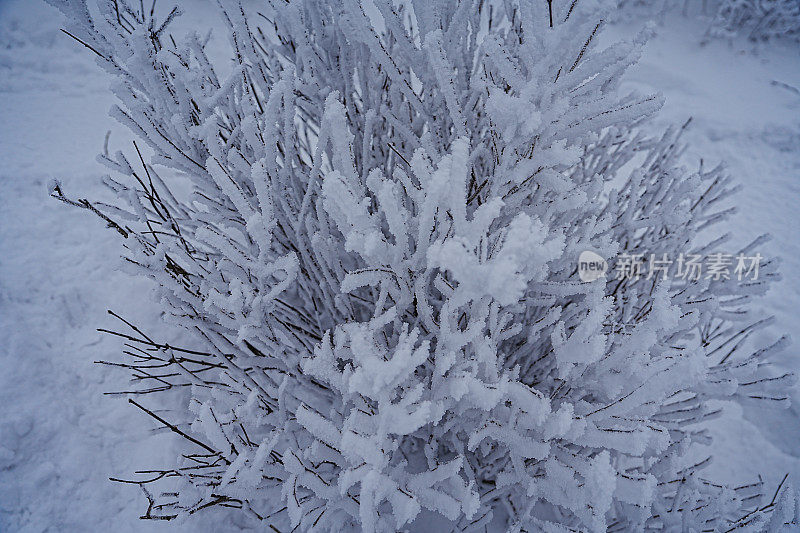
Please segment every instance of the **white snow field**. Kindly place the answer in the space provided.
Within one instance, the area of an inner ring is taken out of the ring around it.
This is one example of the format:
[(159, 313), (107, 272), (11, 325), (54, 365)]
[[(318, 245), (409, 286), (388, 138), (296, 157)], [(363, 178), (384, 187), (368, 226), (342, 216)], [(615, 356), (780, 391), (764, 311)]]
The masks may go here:
[[(128, 277), (114, 268), (123, 249), (115, 234), (85, 212), (69, 208), (48, 197), (47, 182), (56, 177), (73, 196), (104, 196), (99, 177), (105, 172), (95, 160), (109, 129), (113, 148), (127, 148), (131, 136), (106, 113), (114, 101), (108, 77), (96, 67), (90, 53), (58, 31), (61, 21), (58, 11), (35, 0), (0, 0), (0, 531), (227, 531), (245, 527), (243, 519), (205, 516), (178, 524), (138, 520), (147, 503), (137, 486), (110, 482), (109, 477), (125, 478), (135, 470), (169, 464), (180, 448), (171, 435), (149, 433), (154, 423), (120, 397), (102, 394), (126, 387), (126, 372), (93, 363), (98, 359), (116, 360), (121, 347), (119, 340), (95, 330), (118, 325), (105, 309), (111, 309), (135, 320), (144, 331), (159, 331), (168, 341), (176, 333), (161, 326), (157, 304), (148, 297), (150, 281)], [(687, 166), (724, 162), (744, 188), (735, 200), (740, 209), (729, 229), (737, 244), (766, 232), (774, 236), (765, 251), (783, 258), (783, 280), (774, 286), (762, 306), (777, 317), (762, 339), (800, 332), (800, 83), (800, 49), (797, 44), (714, 41), (700, 47), (705, 22), (677, 16), (664, 19), (639, 65), (626, 75), (628, 87), (662, 91), (667, 101), (655, 124), (681, 123), (693, 116), (685, 158)], [(710, 423), (715, 436), (714, 461), (706, 472), (711, 479), (742, 482), (763, 478), (770, 493), (785, 475), (800, 484), (800, 390), (795, 389), (795, 407), (782, 411), (725, 405), (725, 416)], [(189, 24), (199, 29), (212, 23), (213, 2), (183, 1)], [(782, 354), (779, 364), (788, 369), (800, 369), (796, 344)], [(614, 26), (604, 38), (609, 39), (628, 30)]]

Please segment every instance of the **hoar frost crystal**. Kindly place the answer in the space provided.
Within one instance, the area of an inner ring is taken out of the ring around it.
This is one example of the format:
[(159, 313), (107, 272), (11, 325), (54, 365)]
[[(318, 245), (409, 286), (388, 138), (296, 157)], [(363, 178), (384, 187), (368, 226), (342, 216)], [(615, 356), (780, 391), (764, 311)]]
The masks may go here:
[[(783, 403), (790, 376), (771, 372), (767, 359), (787, 341), (747, 352), (747, 339), (770, 321), (752, 312), (750, 302), (776, 277), (774, 260), (762, 263), (759, 279), (604, 279), (584, 284), (576, 275), (577, 256), (587, 248), (602, 256), (714, 252), (728, 239), (702, 237), (732, 212), (724, 202), (735, 189), (721, 167), (691, 171), (680, 166), (680, 127), (651, 138), (638, 127), (662, 105), (659, 95), (620, 95), (620, 76), (635, 62), (647, 35), (601, 49), (596, 44), (605, 12), (595, 0), (443, 1), (272, 0), (252, 9), (224, 1), (220, 13), (235, 54), (223, 77), (206, 54), (208, 39), (191, 32), (182, 40), (170, 33), (178, 13), (123, 0), (101, 0), (90, 9), (83, 0), (50, 0), (71, 20), (67, 29), (112, 76), (120, 105), (111, 114), (141, 138), (134, 159), (106, 150), (99, 159), (115, 173), (105, 181), (120, 200), (116, 205), (69, 199), (57, 184), (53, 196), (97, 213), (125, 239), (128, 267), (155, 280), (165, 310), (195, 341), (190, 349), (155, 341), (133, 325), (126, 333), (130, 368), (149, 385), (129, 400), (186, 441), (186, 453), (173, 465), (137, 481), (148, 496), (147, 518), (167, 519), (237, 508), (265, 530), (396, 531), (407, 527), (424, 511), (442, 514), (459, 531), (483, 530), (493, 520), (509, 531), (727, 530), (782, 526), (795, 518), (789, 492), (780, 497), (779, 514), (760, 501), (761, 484), (727, 488), (701, 476), (708, 459), (691, 461), (686, 452), (711, 439), (700, 423), (716, 414), (709, 399), (754, 399)], [(763, 238), (734, 253), (753, 254)], [(173, 392), (191, 388), (191, 401)]]

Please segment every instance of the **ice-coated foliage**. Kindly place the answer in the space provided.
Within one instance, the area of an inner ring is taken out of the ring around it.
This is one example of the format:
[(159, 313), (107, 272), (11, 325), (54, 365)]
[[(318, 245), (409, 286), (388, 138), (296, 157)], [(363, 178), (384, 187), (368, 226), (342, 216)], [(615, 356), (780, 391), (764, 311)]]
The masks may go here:
[[(493, 518), (509, 531), (702, 530), (761, 527), (773, 505), (746, 519), (759, 504), (760, 484), (727, 488), (701, 477), (706, 460), (689, 461), (688, 450), (711, 441), (701, 422), (717, 414), (707, 403), (714, 399), (786, 401), (782, 388), (792, 376), (771, 373), (767, 359), (785, 340), (752, 353), (747, 339), (770, 321), (751, 311), (750, 303), (776, 274), (774, 260), (761, 265), (759, 280), (645, 278), (581, 282), (576, 275), (578, 254), (590, 249), (611, 262), (623, 254), (711, 253), (724, 247), (728, 237), (703, 237), (732, 212), (727, 199), (735, 189), (722, 167), (692, 172), (680, 166), (680, 127), (652, 139), (637, 127), (662, 104), (658, 95), (619, 94), (620, 75), (636, 60), (647, 34), (601, 49), (596, 44), (604, 13), (598, 2), (377, 0), (275, 0), (258, 14), (226, 1), (220, 11), (234, 53), (232, 64), (213, 66), (206, 52), (207, 39), (192, 33), (181, 41), (168, 33), (176, 9), (165, 16), (123, 0), (102, 0), (90, 10), (81, 0), (52, 0), (72, 21), (67, 31), (95, 54), (100, 65), (113, 75), (120, 104), (111, 113), (149, 146), (149, 163), (139, 150), (136, 162), (106, 149), (100, 160), (119, 176), (105, 179), (120, 201), (115, 206), (70, 198), (55, 183), (54, 196), (97, 213), (124, 238), (131, 269), (155, 279), (170, 320), (190, 332), (198, 345), (179, 348), (156, 341), (134, 327), (125, 335), (136, 381), (148, 384), (130, 401), (187, 441), (187, 453), (173, 466), (139, 480), (150, 502), (144, 517), (169, 519), (226, 507), (240, 509), (266, 529), (397, 531), (406, 527), (424, 510), (442, 514), (459, 530), (482, 530)], [(156, 394), (182, 385), (192, 388), (188, 407)], [(795, 512), (787, 502), (778, 523)], [(741, 251), (756, 251), (761, 239)]]

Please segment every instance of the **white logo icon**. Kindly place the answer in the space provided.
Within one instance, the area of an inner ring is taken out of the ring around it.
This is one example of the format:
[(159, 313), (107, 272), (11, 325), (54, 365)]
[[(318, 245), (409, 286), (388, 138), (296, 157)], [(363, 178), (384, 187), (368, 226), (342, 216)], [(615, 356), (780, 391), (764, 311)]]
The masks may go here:
[(601, 256), (594, 252), (586, 250), (582, 252), (579, 257), (578, 266), (578, 273), (581, 280), (585, 282), (590, 282), (605, 276), (607, 269), (607, 263)]

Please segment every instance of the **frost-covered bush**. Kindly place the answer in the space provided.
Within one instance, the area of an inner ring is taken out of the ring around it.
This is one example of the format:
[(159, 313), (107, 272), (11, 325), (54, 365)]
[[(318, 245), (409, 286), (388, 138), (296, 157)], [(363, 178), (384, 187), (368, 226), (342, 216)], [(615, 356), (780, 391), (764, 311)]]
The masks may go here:
[[(612, 263), (623, 254), (702, 254), (722, 248), (728, 237), (703, 237), (733, 212), (726, 200), (735, 189), (721, 167), (692, 172), (680, 166), (680, 127), (650, 138), (637, 127), (662, 104), (659, 95), (619, 95), (620, 76), (636, 60), (646, 35), (599, 50), (596, 41), (603, 15), (593, 2), (376, 1), (363, 8), (356, 0), (277, 0), (253, 14), (230, 1), (220, 13), (234, 51), (232, 65), (211, 65), (206, 39), (192, 33), (180, 41), (168, 33), (177, 10), (163, 18), (134, 2), (103, 0), (91, 11), (80, 0), (51, 0), (70, 18), (69, 34), (87, 46), (113, 78), (121, 106), (111, 112), (149, 147), (149, 163), (137, 145), (136, 161), (106, 150), (99, 159), (116, 174), (105, 181), (120, 200), (114, 205), (70, 199), (57, 183), (54, 196), (97, 213), (124, 238), (129, 268), (154, 279), (171, 320), (194, 336), (197, 346), (177, 348), (155, 340), (132, 325), (125, 335), (135, 380), (147, 384), (130, 401), (187, 441), (187, 453), (173, 466), (137, 479), (150, 501), (144, 517), (167, 519), (233, 506), (271, 530), (393, 531), (406, 527), (424, 510), (442, 514), (459, 530), (481, 530), (494, 518), (510, 531), (720, 530), (761, 526), (771, 506), (759, 507), (760, 484), (726, 488), (700, 476), (708, 460), (690, 460), (688, 451), (711, 440), (701, 423), (716, 414), (709, 399), (785, 400), (782, 388), (791, 376), (771, 374), (767, 358), (785, 342), (747, 352), (751, 335), (768, 323), (749, 306), (775, 276), (774, 262), (762, 263), (759, 280), (704, 277), (693, 282), (661, 276), (581, 282), (576, 275), (578, 254), (590, 249)], [(158, 393), (190, 386), (188, 407)], [(741, 251), (752, 254), (761, 239)]]
[(753, 41), (767, 41), (773, 39), (800, 39), (800, 0), (703, 0), (702, 2), (693, 0), (617, 0), (616, 7), (610, 15), (610, 21), (617, 23), (629, 23), (636, 20), (652, 19), (664, 24), (667, 13), (677, 13), (691, 17), (700, 17), (706, 21), (707, 28), (704, 40), (712, 38), (731, 38), (737, 35), (742, 35)]
[(778, 37), (800, 39), (800, 1), (796, 0), (719, 0), (716, 13), (709, 29), (709, 35), (716, 37), (728, 37), (738, 34), (746, 35), (750, 40), (761, 41)]

